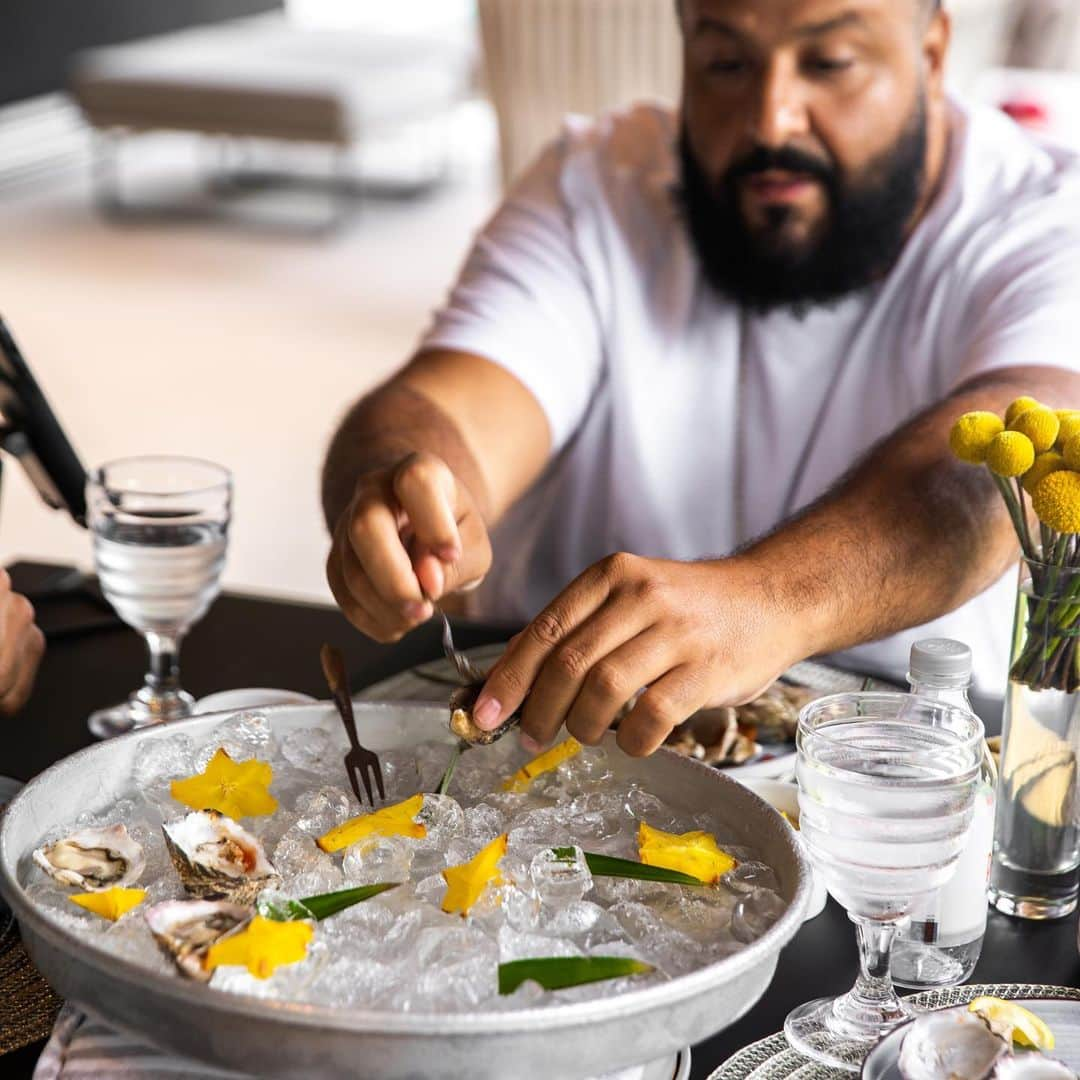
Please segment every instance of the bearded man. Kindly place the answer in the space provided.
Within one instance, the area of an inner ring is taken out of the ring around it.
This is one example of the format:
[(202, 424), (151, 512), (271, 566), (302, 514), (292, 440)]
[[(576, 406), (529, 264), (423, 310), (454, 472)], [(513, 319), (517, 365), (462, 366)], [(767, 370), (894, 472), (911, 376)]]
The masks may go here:
[(457, 283), (408, 366), (349, 412), (330, 446), (323, 477), (323, 505), (333, 536), (327, 578), (346, 617), (378, 641), (393, 641), (432, 615), (432, 602), (466, 591), (471, 612), (530, 621), (491, 674), (474, 714), (481, 727), (494, 728), (528, 696), (522, 728), (530, 745), (549, 743), (563, 725), (582, 742), (596, 743), (637, 690), (647, 688), (619, 727), (618, 743), (631, 754), (648, 754), (699, 707), (747, 701), (796, 660), (824, 655), (853, 668), (902, 678), (911, 640), (930, 634), (961, 638), (974, 648), (978, 689), (999, 692), (1005, 676), (1015, 535), (988, 475), (950, 460), (947, 435), (956, 416), (973, 409), (1000, 411), (1022, 393), (1057, 407), (1080, 406), (1080, 163), (1064, 151), (1036, 143), (1002, 115), (954, 101), (944, 89), (950, 20), (934, 0), (681, 0), (676, 13), (684, 38), (684, 91), (678, 114), (644, 105), (590, 123), (574, 120), (514, 189), (480, 235)]

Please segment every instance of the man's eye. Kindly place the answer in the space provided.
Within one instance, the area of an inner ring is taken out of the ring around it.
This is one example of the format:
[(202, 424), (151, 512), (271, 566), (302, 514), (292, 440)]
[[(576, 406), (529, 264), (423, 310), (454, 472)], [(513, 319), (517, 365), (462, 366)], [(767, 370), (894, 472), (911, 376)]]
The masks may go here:
[(735, 59), (729, 60), (717, 60), (709, 63), (706, 70), (711, 74), (731, 75), (740, 73), (745, 70), (746, 65), (743, 61)]
[(810, 62), (809, 67), (816, 72), (826, 74), (832, 74), (848, 70), (853, 66), (854, 61), (850, 59), (839, 59), (819, 58)]

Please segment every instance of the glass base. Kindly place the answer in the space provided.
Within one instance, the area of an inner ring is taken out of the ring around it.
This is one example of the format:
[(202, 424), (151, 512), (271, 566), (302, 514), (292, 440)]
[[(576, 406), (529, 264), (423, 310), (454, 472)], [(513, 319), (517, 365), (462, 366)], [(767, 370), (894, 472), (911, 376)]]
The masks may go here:
[(184, 690), (173, 690), (166, 693), (154, 693), (144, 687), (131, 695), (126, 702), (94, 711), (88, 719), (88, 727), (93, 737), (104, 740), (142, 728), (186, 718), (193, 714), (194, 698)]
[(1034, 920), (1051, 920), (1063, 918), (1071, 914), (1078, 908), (1078, 898), (1075, 888), (1069, 894), (1052, 897), (1015, 893), (998, 886), (991, 885), (988, 891), (989, 902), (997, 910), (1009, 916)]
[(845, 1015), (851, 998), (846, 995), (839, 998), (823, 998), (808, 1002), (792, 1011), (785, 1020), (784, 1033), (792, 1048), (809, 1058), (833, 1068), (853, 1073), (860, 1073), (864, 1059), (877, 1042), (895, 1028), (913, 1017), (916, 1012), (903, 1002), (897, 1002), (898, 1008), (890, 1010), (888, 1015), (879, 1014), (869, 1021), (863, 1015), (852, 1019)]

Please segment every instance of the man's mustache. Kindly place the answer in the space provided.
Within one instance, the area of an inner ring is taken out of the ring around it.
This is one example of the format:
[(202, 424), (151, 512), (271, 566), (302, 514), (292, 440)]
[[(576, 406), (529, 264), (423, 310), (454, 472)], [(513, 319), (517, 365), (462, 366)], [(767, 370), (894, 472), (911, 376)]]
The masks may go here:
[(826, 184), (832, 184), (835, 179), (835, 171), (828, 163), (796, 149), (788, 147), (773, 149), (765, 147), (758, 147), (729, 168), (724, 177), (726, 184), (731, 185), (744, 178), (771, 171), (781, 171), (810, 176)]

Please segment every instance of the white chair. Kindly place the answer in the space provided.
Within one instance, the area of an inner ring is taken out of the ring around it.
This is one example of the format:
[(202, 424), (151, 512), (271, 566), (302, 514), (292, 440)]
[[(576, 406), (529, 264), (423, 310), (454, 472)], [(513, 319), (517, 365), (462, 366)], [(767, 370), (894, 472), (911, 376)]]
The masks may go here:
[(563, 117), (571, 113), (591, 116), (641, 99), (677, 103), (681, 80), (681, 39), (673, 0), (478, 0), (488, 85), (498, 118), (503, 182), (509, 184), (559, 130)]

